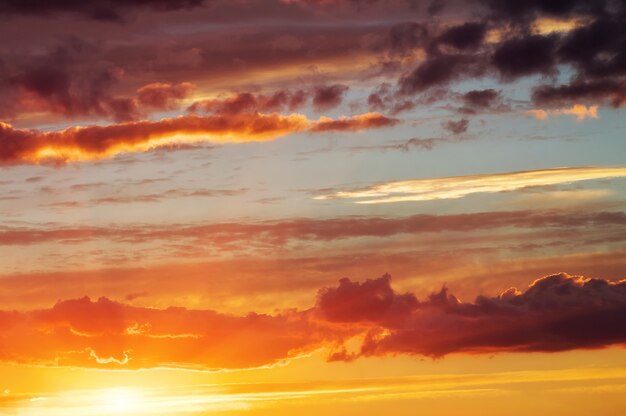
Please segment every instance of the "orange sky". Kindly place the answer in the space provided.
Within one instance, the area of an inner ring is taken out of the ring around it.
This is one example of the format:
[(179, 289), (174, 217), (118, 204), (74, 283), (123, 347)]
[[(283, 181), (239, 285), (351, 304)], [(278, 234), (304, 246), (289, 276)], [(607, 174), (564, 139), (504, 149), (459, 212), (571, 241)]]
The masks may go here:
[(620, 2), (443, 0), (172, 0), (0, 1), (0, 415), (352, 415), (529, 415), (622, 415), (626, 410), (626, 177), (623, 106), (626, 101), (626, 6)]

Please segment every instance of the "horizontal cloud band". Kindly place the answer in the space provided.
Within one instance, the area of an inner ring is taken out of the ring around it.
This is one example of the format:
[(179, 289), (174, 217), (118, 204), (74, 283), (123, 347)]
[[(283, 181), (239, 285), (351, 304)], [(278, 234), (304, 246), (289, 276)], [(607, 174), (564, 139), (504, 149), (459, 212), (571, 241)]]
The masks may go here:
[(248, 113), (249, 114), (200, 116), (190, 115), (154, 121), (143, 121), (122, 123), (104, 126), (72, 127), (61, 131), (43, 132), (33, 130), (15, 129), (9, 124), (0, 122), (0, 164), (9, 164), (76, 161), (90, 160), (111, 157), (124, 152), (138, 152), (165, 146), (182, 145), (199, 142), (232, 143), (272, 140), (292, 133), (303, 132), (358, 131), (373, 128), (392, 126), (398, 123), (397, 119), (388, 118), (378, 113), (368, 113), (341, 118), (334, 120), (323, 117), (319, 121), (311, 120), (301, 114), (282, 115), (275, 113), (270, 114)]
[[(276, 315), (250, 314), (243, 316), (228, 315), (209, 310), (194, 310), (173, 307), (160, 309), (132, 306), (103, 298), (93, 301), (88, 298), (60, 301), (50, 309), (26, 312), (0, 311), (0, 360), (7, 362), (113, 368), (144, 368), (162, 366), (205, 368), (239, 368), (272, 364), (323, 347), (332, 350), (329, 360), (351, 360), (361, 356), (376, 356), (399, 353), (432, 356), (441, 356), (451, 353), (489, 353), (509, 351), (559, 351), (583, 348), (597, 348), (626, 343), (626, 281), (615, 282), (571, 276), (561, 273), (538, 279), (523, 292), (512, 288), (495, 297), (479, 296), (474, 302), (464, 303), (444, 289), (421, 302), (411, 293), (398, 294), (392, 289), (390, 275), (360, 283), (341, 278), (338, 286), (322, 288), (318, 293), (315, 307), (304, 311), (291, 310)], [(352, 352), (345, 347), (355, 339), (361, 339), (360, 346)]]

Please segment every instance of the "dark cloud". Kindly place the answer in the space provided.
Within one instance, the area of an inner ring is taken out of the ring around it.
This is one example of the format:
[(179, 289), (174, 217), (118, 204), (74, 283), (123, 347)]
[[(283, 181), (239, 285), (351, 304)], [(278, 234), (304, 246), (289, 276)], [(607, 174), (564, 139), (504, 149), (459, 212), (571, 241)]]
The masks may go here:
[(468, 92), (463, 95), (462, 99), (466, 106), (472, 108), (487, 108), (493, 105), (494, 102), (500, 98), (500, 93), (493, 89), (485, 89), (483, 90), (473, 90)]
[(438, 39), (440, 43), (454, 47), (461, 50), (476, 48), (483, 42), (487, 29), (487, 25), (484, 23), (469, 22), (458, 26), (453, 27), (445, 31)]
[(343, 99), (349, 88), (347, 85), (335, 84), (334, 85), (315, 87), (313, 94), (313, 106), (319, 111), (328, 110), (337, 107), (341, 104)]
[(436, 86), (446, 85), (454, 79), (462, 77), (467, 58), (462, 55), (448, 54), (450, 55), (439, 55), (429, 59), (422, 63), (410, 73), (402, 77), (399, 82), (401, 92), (407, 94), (419, 93)]
[[(626, 281), (612, 282), (601, 279), (589, 279), (560, 273), (536, 280), (523, 293), (512, 288), (495, 297), (480, 296), (472, 303), (465, 303), (449, 293), (446, 287), (419, 304), (411, 297), (410, 307), (398, 308), (397, 319), (387, 317), (380, 327), (373, 326), (357, 354), (367, 356), (404, 353), (439, 357), (451, 353), (490, 353), (499, 352), (560, 351), (584, 348), (599, 348), (611, 345), (626, 343), (626, 321), (622, 318), (626, 312)], [(381, 316), (386, 316), (387, 310), (380, 305), (380, 298), (370, 298), (370, 292), (363, 293), (359, 301), (347, 297), (346, 303), (358, 305), (355, 309), (354, 322), (369, 318), (361, 315), (357, 311), (368, 309), (367, 302), (381, 310)], [(379, 292), (387, 294), (385, 299), (394, 299), (394, 293), (389, 284), (389, 280), (386, 276), (376, 281), (370, 281), (370, 285), (375, 286)], [(349, 311), (339, 315), (346, 321), (350, 316)], [(332, 305), (341, 311), (341, 305)]]
[(571, 63), (580, 70), (582, 74), (592, 77), (621, 76), (626, 74), (626, 14), (621, 15), (601, 17), (587, 25), (577, 28), (570, 32), (565, 38), (557, 51), (559, 56), (564, 62)]
[(587, 82), (583, 81), (575, 81), (570, 84), (560, 85), (543, 85), (534, 88), (532, 95), (533, 102), (538, 105), (552, 105), (561, 106), (573, 102), (603, 102), (607, 101), (615, 107), (619, 107), (626, 103), (626, 81), (620, 80), (606, 79), (608, 80), (596, 80)]
[(425, 24), (414, 22), (405, 22), (392, 26), (389, 32), (389, 41), (392, 51), (400, 53), (407, 53), (418, 47), (423, 47), (426, 43), (430, 41), (429, 30)]
[(555, 61), (554, 50), (556, 46), (557, 38), (554, 36), (532, 35), (508, 40), (499, 45), (495, 51), (493, 57), (492, 62), (495, 67), (505, 79), (514, 79), (523, 76), (539, 74), (549, 74), (555, 70)]

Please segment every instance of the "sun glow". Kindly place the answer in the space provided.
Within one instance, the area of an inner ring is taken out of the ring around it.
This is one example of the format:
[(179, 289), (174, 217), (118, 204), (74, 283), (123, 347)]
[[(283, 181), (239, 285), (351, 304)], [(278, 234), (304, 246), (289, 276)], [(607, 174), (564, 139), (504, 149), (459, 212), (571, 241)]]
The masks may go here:
[(102, 392), (102, 408), (106, 413), (113, 414), (129, 414), (141, 411), (144, 398), (139, 390), (130, 388), (116, 388), (114, 389), (106, 390)]

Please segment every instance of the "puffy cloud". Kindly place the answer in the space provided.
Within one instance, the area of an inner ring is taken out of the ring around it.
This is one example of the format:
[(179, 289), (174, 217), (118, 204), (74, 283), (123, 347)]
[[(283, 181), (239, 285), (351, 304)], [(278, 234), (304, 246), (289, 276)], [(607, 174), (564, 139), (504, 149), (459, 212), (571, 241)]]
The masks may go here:
[(621, 317), (626, 311), (626, 281), (612, 282), (601, 279), (591, 279), (559, 273), (536, 280), (523, 293), (512, 288), (495, 297), (479, 296), (474, 302), (466, 303), (449, 294), (446, 288), (433, 294), (406, 318), (395, 324), (372, 330), (361, 347), (360, 354), (367, 356), (400, 353), (439, 356), (451, 353), (472, 353), (560, 351), (582, 348), (597, 348), (626, 342), (626, 323)]
[(335, 84), (333, 85), (316, 87), (314, 90), (313, 99), (313, 106), (319, 111), (328, 110), (339, 106), (342, 102), (344, 96), (350, 87), (339, 84)]
[(387, 323), (405, 319), (418, 307), (419, 303), (414, 295), (410, 293), (402, 294), (396, 294), (390, 286), (391, 276), (387, 274), (378, 279), (368, 280), (362, 283), (353, 282), (346, 278), (340, 279), (338, 287), (324, 288), (319, 291), (316, 307), (323, 318), (331, 322), (358, 322), (365, 321), (373, 323)]
[(495, 51), (493, 57), (493, 64), (499, 71), (504, 78), (511, 79), (527, 75), (542, 74), (546, 74), (554, 71), (555, 62), (554, 51), (556, 44), (557, 38), (553, 36), (549, 36), (531, 35), (526, 37), (516, 38), (503, 42)]
[(492, 106), (495, 101), (499, 99), (500, 93), (493, 89), (486, 89), (482, 90), (472, 90), (464, 94), (462, 98), (467, 107), (472, 108), (487, 108)]

